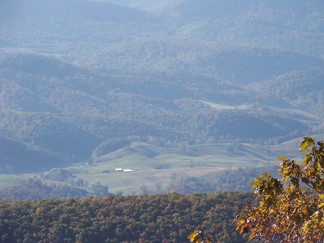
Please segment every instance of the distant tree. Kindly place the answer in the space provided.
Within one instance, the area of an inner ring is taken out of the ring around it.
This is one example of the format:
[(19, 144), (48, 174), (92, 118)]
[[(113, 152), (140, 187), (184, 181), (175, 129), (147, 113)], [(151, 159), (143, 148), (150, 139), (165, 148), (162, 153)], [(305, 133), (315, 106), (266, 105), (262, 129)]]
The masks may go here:
[(315, 143), (314, 139), (306, 136), (300, 144), (300, 151), (304, 152), (303, 161), (299, 164), (294, 160), (281, 155), (278, 159), (280, 163), (279, 175), (281, 176), (281, 180), (273, 178), (269, 173), (264, 173), (255, 180), (251, 187), (255, 189), (258, 199), (257, 206), (246, 207), (241, 211), (236, 224), (236, 230), (239, 230), (241, 234), (245, 233), (249, 233), (249, 240), (259, 242), (280, 242), (284, 243), (289, 242), (324, 242), (324, 148), (324, 142), (322, 141)]
[(91, 187), (92, 191), (92, 195), (98, 197), (100, 197), (110, 195), (108, 188), (108, 186), (105, 186), (98, 182), (94, 184)]

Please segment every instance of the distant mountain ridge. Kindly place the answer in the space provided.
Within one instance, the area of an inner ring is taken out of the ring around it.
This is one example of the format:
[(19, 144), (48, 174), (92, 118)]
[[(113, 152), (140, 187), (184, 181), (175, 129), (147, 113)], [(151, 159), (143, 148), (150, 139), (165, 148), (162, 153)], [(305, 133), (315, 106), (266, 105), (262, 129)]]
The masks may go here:
[[(111, 0), (101, 1), (79, 0), (56, 1), (52, 0), (2, 0), (0, 5), (0, 173), (30, 173), (40, 178), (43, 182), (70, 186), (81, 185), (89, 188), (99, 182), (114, 192), (131, 193), (160, 191), (185, 182), (189, 179), (197, 177), (196, 184), (205, 181), (200, 177), (217, 175), (222, 172), (243, 167), (247, 170), (269, 164), (278, 156), (294, 149), (301, 137), (311, 134), (320, 140), (324, 133), (323, 109), (324, 49), (324, 4), (321, 0), (273, 1), (251, 0), (246, 1), (236, 0), (223, 1), (163, 0), (156, 1), (140, 0)], [(40, 174), (53, 168), (63, 168), (71, 175), (66, 181), (49, 181)], [(131, 173), (116, 173), (115, 168), (132, 169)]]
[(78, 0), (60, 0), (56, 1), (50, 0), (22, 0), (24, 1), (16, 0), (11, 1), (7, 0), (4, 0), (2, 4), (4, 15), (9, 18), (14, 16), (18, 18), (37, 16), (64, 15), (74, 15), (100, 21), (106, 21), (127, 22), (142, 19), (150, 16), (150, 14), (133, 8), (124, 7), (116, 4), (113, 4), (102, 1)]
[[(301, 117), (297, 118), (296, 113), (282, 113), (270, 108), (262, 108), (263, 98), (258, 98), (257, 92), (264, 97), (264, 88), (258, 90), (258, 86), (252, 86), (251, 91), (228, 83), (210, 79), (200, 79), (195, 85), (189, 80), (169, 83), (160, 78), (147, 75), (145, 80), (141, 80), (142, 76), (134, 76), (130, 79), (129, 75), (117, 74), (94, 75), (91, 71), (77, 67), (46, 57), (28, 54), (9, 58), (3, 61), (0, 71), (2, 78), (1, 112), (2, 116), (1, 129), (8, 138), (27, 144), (30, 148), (38, 148), (42, 151), (47, 151), (50, 162), (54, 158), (60, 158), (62, 164), (89, 160), (93, 151), (110, 140), (126, 139), (131, 142), (135, 140), (145, 140), (149, 136), (156, 137), (161, 143), (188, 144), (206, 143), (208, 141), (238, 139), (245, 141), (259, 141), (301, 135), (312, 129), (311, 122), (303, 122), (312, 116), (300, 112)], [(259, 100), (259, 105), (254, 107), (224, 106), (217, 103), (217, 96), (220, 103), (226, 96), (229, 102), (232, 95), (233, 103), (237, 95), (241, 96), (242, 102), (249, 103), (251, 97), (257, 98), (254, 103)], [(321, 80), (321, 76), (315, 76), (312, 85)], [(287, 92), (285, 86), (282, 82), (280, 93)], [(50, 168), (58, 163), (50, 165), (44, 160), (44, 167)], [(204, 89), (212, 89), (218, 87), (211, 94)], [(210, 100), (214, 96), (214, 102), (201, 102), (201, 100)], [(167, 94), (175, 91), (170, 88), (180, 90), (172, 95)], [(45, 69), (36, 69), (40, 65), (45, 65)], [(277, 100), (286, 98), (277, 96)], [(308, 77), (313, 77), (309, 74), (303, 73)], [(311, 85), (310, 92), (315, 88)], [(311, 120), (316, 119), (314, 115)]]

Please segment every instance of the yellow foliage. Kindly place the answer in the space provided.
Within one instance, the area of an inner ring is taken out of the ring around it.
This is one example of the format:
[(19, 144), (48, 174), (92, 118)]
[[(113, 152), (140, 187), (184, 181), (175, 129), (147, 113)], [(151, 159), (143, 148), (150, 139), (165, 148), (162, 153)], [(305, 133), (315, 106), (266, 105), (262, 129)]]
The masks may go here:
[[(240, 219), (236, 223), (236, 229), (242, 234), (250, 232), (249, 240), (257, 239), (261, 241), (278, 242), (324, 242), (324, 175), (324, 143), (321, 141), (316, 144), (313, 138), (306, 136), (300, 144), (300, 151), (304, 151), (305, 155), (300, 166), (295, 160), (291, 160), (283, 156), (277, 157), (280, 164), (279, 174), (283, 177), (278, 180), (265, 173), (255, 179), (251, 187), (256, 189), (258, 196), (258, 205), (253, 207), (245, 207), (240, 214)], [(308, 186), (308, 190), (304, 189)]]

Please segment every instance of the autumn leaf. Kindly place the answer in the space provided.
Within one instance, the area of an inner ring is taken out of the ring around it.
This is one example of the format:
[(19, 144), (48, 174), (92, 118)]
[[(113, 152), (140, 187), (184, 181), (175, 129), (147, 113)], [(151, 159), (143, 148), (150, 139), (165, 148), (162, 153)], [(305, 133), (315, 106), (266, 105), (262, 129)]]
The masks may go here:
[(304, 152), (304, 157), (301, 163), (283, 156), (277, 157), (280, 164), (279, 175), (281, 176), (280, 180), (274, 178), (267, 173), (264, 173), (255, 179), (252, 186), (257, 192), (257, 200), (255, 206), (247, 207), (241, 211), (240, 219), (236, 224), (236, 230), (243, 234), (249, 231), (249, 240), (258, 240), (261, 242), (279, 242), (323, 242), (324, 236), (324, 197), (323, 193), (324, 189), (324, 180), (323, 176), (324, 166), (324, 144), (322, 141), (315, 144), (314, 139), (306, 136), (300, 145), (300, 151), (308, 150), (311, 145), (312, 147), (311, 151)]
[(198, 238), (200, 231), (196, 229), (197, 230), (193, 231), (190, 235), (189, 234), (187, 238), (191, 241), (189, 242), (194, 242), (192, 243), (198, 242)]
[(314, 144), (314, 139), (310, 137), (304, 137), (304, 139), (302, 142), (301, 140), (300, 147), (299, 151), (303, 151), (307, 150), (309, 146), (313, 146), (315, 143)]

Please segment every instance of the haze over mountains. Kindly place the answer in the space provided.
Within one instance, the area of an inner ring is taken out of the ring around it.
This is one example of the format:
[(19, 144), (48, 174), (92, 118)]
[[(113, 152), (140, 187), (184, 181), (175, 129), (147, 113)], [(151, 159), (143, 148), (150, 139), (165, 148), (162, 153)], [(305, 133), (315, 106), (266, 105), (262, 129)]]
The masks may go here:
[[(146, 1), (34, 0), (3, 0), (0, 4), (0, 173), (19, 173), (44, 172), (53, 168), (66, 167), (77, 177), (93, 182), (98, 181), (73, 166), (80, 164), (98, 178), (106, 176), (103, 171), (126, 166), (139, 172), (158, 171), (169, 175), (178, 169), (187, 172), (186, 168), (205, 168), (225, 169), (231, 166), (257, 165), (273, 160), (290, 146), (280, 148), (280, 143), (295, 144), (300, 137), (313, 134), (318, 140), (324, 137), (324, 2), (319, 0), (272, 1), (250, 0), (213, 1), (209, 0)], [(100, 182), (111, 185), (106, 178)]]

